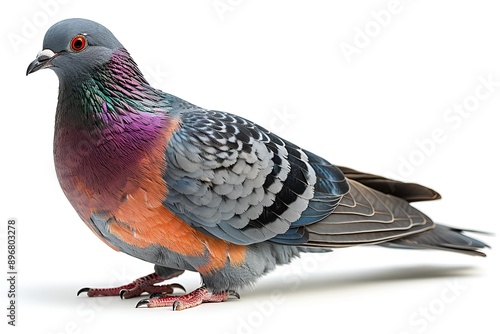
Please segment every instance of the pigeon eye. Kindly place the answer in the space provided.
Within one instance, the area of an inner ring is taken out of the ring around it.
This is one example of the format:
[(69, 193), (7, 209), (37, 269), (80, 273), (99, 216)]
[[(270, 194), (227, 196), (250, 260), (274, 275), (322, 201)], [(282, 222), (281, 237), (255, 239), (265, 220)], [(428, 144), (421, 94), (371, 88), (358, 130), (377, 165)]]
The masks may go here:
[(78, 52), (84, 49), (86, 45), (86, 41), (85, 37), (81, 35), (78, 35), (74, 37), (71, 42), (71, 49), (76, 52)]

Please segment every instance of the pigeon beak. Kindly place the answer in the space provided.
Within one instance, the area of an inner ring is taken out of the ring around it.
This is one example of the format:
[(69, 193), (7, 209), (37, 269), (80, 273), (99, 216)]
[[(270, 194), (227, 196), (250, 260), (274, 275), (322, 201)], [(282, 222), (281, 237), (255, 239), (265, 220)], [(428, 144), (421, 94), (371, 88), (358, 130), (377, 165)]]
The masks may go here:
[(26, 75), (28, 75), (37, 71), (44, 68), (51, 67), (51, 60), (55, 58), (58, 54), (54, 53), (52, 50), (48, 49), (44, 49), (38, 53), (37, 58), (32, 62), (30, 64), (27, 69)]

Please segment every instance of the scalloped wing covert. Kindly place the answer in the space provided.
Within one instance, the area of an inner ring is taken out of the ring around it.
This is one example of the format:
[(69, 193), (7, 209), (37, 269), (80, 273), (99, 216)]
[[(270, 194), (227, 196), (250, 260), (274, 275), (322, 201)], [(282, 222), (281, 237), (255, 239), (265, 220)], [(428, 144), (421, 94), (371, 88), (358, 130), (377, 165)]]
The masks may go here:
[(328, 216), (348, 191), (347, 181), (340, 170), (325, 160), (282, 139), (248, 120), (228, 113), (198, 109), (181, 114), (182, 126), (171, 136), (166, 153), (167, 169), (165, 177), (169, 192), (163, 204), (191, 225), (221, 239), (238, 244), (251, 244), (268, 240), (289, 244), (302, 244), (308, 241), (307, 231), (304, 227)]

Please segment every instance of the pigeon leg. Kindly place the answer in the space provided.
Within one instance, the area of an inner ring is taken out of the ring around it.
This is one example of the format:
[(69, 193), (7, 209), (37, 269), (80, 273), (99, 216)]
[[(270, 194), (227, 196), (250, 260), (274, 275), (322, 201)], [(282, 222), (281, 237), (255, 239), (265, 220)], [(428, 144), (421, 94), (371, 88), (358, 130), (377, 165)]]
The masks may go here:
[(163, 277), (155, 273), (142, 277), (129, 284), (111, 288), (83, 288), (78, 291), (77, 296), (82, 293), (86, 292), (89, 297), (102, 296), (119, 296), (123, 299), (126, 299), (138, 296), (145, 292), (150, 294), (163, 293), (169, 294), (173, 293), (175, 287), (185, 291), (183, 286), (179, 284), (175, 284), (154, 285), (160, 283), (170, 278), (178, 276), (183, 271), (181, 271), (176, 275), (172, 275), (169, 277)]
[(177, 310), (181, 310), (197, 306), (206, 302), (222, 302), (227, 300), (229, 296), (233, 296), (239, 299), (240, 297), (238, 293), (232, 290), (215, 293), (210, 292), (204, 285), (203, 287), (198, 288), (187, 294), (175, 296), (164, 295), (158, 298), (154, 298), (144, 299), (138, 302), (137, 307), (145, 305), (149, 308), (160, 307), (165, 307), (172, 306), (174, 311)]

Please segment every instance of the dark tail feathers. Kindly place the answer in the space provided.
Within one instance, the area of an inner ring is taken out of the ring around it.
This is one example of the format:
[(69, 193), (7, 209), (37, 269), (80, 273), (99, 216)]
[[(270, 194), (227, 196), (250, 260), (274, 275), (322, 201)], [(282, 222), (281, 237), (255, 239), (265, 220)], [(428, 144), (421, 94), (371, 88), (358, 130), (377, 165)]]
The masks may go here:
[(451, 251), (477, 256), (487, 256), (482, 252), (478, 250), (484, 248), (490, 248), (487, 244), (463, 234), (463, 232), (467, 232), (485, 234), (490, 234), (484, 232), (460, 229), (443, 225), (436, 224), (434, 229), (414, 235), (412, 235), (381, 244), (379, 245), (382, 246), (395, 248), (416, 249), (435, 249)]

